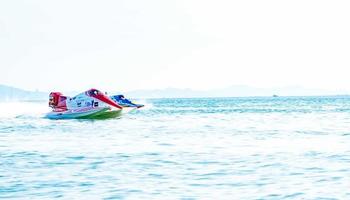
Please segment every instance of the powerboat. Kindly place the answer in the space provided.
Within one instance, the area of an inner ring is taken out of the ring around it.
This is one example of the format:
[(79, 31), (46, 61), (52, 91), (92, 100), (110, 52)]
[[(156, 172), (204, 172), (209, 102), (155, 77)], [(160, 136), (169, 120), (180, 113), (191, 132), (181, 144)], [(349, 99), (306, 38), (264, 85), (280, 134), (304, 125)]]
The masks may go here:
[(53, 110), (45, 116), (50, 119), (103, 119), (117, 117), (121, 115), (123, 110), (123, 106), (100, 91), (96, 89), (91, 89), (72, 97), (65, 96), (59, 92), (51, 92), (49, 98), (49, 106)]

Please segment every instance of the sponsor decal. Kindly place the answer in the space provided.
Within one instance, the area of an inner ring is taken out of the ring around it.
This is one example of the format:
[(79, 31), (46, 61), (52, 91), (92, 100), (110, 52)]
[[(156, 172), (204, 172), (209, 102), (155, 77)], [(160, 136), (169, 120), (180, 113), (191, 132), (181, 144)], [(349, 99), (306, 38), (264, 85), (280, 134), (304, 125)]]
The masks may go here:
[(84, 112), (95, 110), (99, 110), (94, 108), (88, 107), (88, 108), (84, 108), (76, 109), (72, 110), (71, 113)]

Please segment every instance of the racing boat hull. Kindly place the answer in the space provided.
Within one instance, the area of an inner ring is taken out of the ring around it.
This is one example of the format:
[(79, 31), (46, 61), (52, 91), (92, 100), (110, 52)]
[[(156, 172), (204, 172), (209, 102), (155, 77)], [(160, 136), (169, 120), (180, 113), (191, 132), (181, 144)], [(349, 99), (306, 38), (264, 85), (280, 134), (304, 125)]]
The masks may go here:
[(84, 109), (70, 110), (59, 112), (54, 111), (47, 114), (46, 117), (50, 119), (103, 119), (114, 118), (119, 116), (122, 114), (122, 110), (112, 110), (108, 108), (90, 108), (88, 109)]

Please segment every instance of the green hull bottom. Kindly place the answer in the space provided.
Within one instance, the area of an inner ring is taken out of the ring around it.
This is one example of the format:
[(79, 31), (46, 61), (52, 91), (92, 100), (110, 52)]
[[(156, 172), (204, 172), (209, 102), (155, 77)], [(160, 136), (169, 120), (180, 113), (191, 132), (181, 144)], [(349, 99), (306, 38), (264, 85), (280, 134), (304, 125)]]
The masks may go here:
[(47, 118), (52, 119), (104, 119), (115, 118), (121, 116), (124, 112), (125, 114), (127, 110), (111, 110), (108, 108), (100, 108), (96, 109), (90, 110), (83, 112), (69, 112), (71, 111), (63, 112), (51, 112), (46, 115)]
[(122, 115), (122, 110), (110, 111), (101, 110), (101, 111), (88, 115), (77, 117), (77, 119), (106, 119), (118, 117)]

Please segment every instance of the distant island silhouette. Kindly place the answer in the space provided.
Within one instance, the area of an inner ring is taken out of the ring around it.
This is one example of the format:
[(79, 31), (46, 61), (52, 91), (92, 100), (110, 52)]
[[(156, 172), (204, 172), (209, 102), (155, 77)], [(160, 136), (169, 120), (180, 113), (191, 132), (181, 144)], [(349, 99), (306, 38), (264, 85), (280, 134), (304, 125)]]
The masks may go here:
[[(171, 88), (148, 90), (147, 89), (143, 90), (125, 91), (127, 90), (113, 91), (108, 91), (109, 94), (124, 94), (131, 98), (194, 98), (217, 97), (246, 97), (263, 96), (268, 97), (291, 96), (317, 96), (340, 95), (348, 95), (347, 91), (333, 91), (318, 89), (310, 89), (297, 86), (286, 87), (276, 88), (259, 88), (242, 85), (231, 86), (231, 87), (207, 90), (202, 91), (198, 90), (188, 89)], [(30, 91), (17, 88), (5, 85), (0, 85), (0, 96), (2, 101), (14, 99), (19, 100), (47, 100), (50, 91)], [(82, 91), (61, 91), (69, 95), (73, 95), (78, 93)]]

